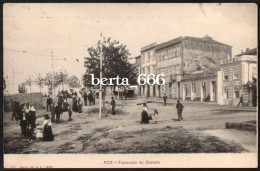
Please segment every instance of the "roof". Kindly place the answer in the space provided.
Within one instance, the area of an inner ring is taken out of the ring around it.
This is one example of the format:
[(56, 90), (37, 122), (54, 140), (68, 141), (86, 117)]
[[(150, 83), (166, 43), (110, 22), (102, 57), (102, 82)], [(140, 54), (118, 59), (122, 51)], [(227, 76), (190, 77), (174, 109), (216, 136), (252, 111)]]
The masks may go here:
[(150, 44), (141, 48), (141, 52), (144, 51), (148, 50), (152, 48), (155, 48), (156, 46), (156, 42), (151, 44)]
[(133, 57), (136, 58), (140, 58), (141, 56), (140, 54), (139, 56)]
[(186, 36), (182, 39), (186, 40), (197, 41), (204, 42), (208, 43), (222, 45), (229, 46), (231, 46), (223, 43), (221, 43), (212, 39), (212, 37), (211, 37), (207, 35), (207, 36), (200, 38), (193, 37), (187, 36)]
[(257, 48), (252, 48), (254, 49), (251, 49), (247, 51), (241, 53), (237, 55), (234, 56), (250, 55), (257, 55)]
[(175, 44), (177, 44), (181, 42), (182, 37), (177, 37), (179, 38), (176, 38), (166, 42), (164, 42), (158, 45), (157, 46), (155, 50), (157, 50), (165, 48), (171, 46)]

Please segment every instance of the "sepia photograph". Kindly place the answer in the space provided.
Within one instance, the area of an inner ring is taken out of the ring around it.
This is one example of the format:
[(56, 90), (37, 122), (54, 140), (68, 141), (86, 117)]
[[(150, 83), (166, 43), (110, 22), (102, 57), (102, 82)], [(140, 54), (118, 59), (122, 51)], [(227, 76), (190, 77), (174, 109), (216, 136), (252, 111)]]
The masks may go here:
[(233, 167), (251, 168), (258, 167), (257, 159), (258, 153), (258, 79), (258, 26), (258, 6), (252, 3), (4, 3), (3, 8), (3, 143), (4, 168), (138, 168)]

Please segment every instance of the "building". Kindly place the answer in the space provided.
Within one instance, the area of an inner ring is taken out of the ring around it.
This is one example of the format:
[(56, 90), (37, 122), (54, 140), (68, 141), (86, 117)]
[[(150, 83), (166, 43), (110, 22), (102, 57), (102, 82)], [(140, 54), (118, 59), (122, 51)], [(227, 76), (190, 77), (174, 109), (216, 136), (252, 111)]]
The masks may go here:
[(239, 103), (239, 99), (242, 94), (245, 105), (250, 106), (256, 106), (256, 97), (257, 93), (256, 91), (257, 69), (257, 52), (255, 48), (251, 50), (247, 49), (247, 51), (237, 55), (233, 58), (228, 59), (220, 61), (220, 70), (218, 73), (218, 86), (219, 84), (218, 93), (218, 103), (222, 105), (231, 105), (235, 106)]
[[(140, 55), (136, 57), (135, 58), (135, 62), (134, 65), (133, 63), (134, 67), (136, 67), (138, 75), (142, 74), (141, 73), (141, 55)], [(139, 87), (135, 88), (135, 94), (141, 96), (141, 91), (142, 87), (141, 86), (137, 86)]]
[[(156, 58), (155, 53), (156, 43), (152, 43), (152, 44), (146, 46), (142, 48), (141, 49), (141, 74), (145, 74), (147, 76), (150, 74), (156, 74)], [(145, 84), (147, 85), (141, 85), (141, 95), (142, 95), (146, 97), (150, 97), (150, 96), (154, 97), (156, 96), (155, 91), (155, 85), (151, 85)]]
[[(157, 97), (162, 97), (163, 92), (166, 92), (170, 98), (193, 100), (203, 100), (211, 91), (212, 97), (209, 99), (216, 102), (217, 98), (215, 90), (217, 89), (216, 85), (217, 78), (217, 74), (212, 74), (212, 70), (217, 73), (216, 69), (219, 65), (219, 61), (225, 59), (232, 57), (232, 47), (214, 40), (211, 37), (207, 36), (200, 38), (186, 36), (184, 37), (180, 37), (160, 44), (155, 48), (157, 63), (156, 67), (157, 71), (157, 74), (161, 73), (165, 74), (165, 79), (166, 81), (165, 86), (158, 86), (157, 91), (158, 89)], [(210, 76), (210, 80), (206, 79)]]

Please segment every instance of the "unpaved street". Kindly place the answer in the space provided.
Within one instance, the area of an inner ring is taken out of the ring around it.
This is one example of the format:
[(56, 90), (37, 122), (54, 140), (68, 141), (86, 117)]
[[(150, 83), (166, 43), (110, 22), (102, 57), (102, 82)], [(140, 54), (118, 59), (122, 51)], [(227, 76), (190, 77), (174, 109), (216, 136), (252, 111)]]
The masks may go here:
[[(181, 102), (184, 104), (183, 121), (177, 121), (177, 114), (175, 106), (176, 100), (169, 100), (167, 107), (163, 106), (162, 99), (151, 99), (154, 103), (148, 103), (149, 115), (154, 109), (158, 109), (159, 113), (159, 121), (156, 125), (153, 120), (148, 124), (140, 124), (142, 105), (135, 105), (145, 99), (139, 98), (136, 100), (128, 100), (126, 105), (122, 106), (122, 102), (117, 100), (116, 115), (103, 115), (102, 120), (98, 119), (98, 100), (95, 106), (83, 106), (83, 113), (72, 113), (73, 120), (68, 122), (68, 114), (66, 111), (62, 116), (62, 122), (58, 124), (53, 123), (53, 132), (55, 136), (55, 140), (51, 142), (43, 142), (39, 140), (35, 140), (31, 142), (21, 136), (21, 132), (20, 127), (16, 121), (10, 121), (11, 113), (4, 113), (4, 153), (36, 153), (40, 154), (47, 153), (110, 153), (189, 153), (236, 152), (256, 152), (256, 134), (248, 131), (241, 131), (230, 129), (225, 129), (225, 122), (241, 122), (245, 121), (256, 120), (256, 109), (252, 108), (237, 108), (217, 105), (217, 104), (197, 102)], [(43, 120), (43, 114), (48, 113), (44, 110), (37, 110), (37, 124), (42, 124)], [(111, 98), (107, 96), (107, 101)]]

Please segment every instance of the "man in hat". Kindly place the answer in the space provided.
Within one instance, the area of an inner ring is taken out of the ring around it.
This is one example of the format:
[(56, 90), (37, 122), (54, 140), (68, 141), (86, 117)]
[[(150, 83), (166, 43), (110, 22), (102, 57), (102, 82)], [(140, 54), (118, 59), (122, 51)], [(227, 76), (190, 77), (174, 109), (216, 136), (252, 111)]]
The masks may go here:
[(163, 97), (164, 101), (164, 105), (166, 106), (166, 104), (167, 96), (165, 92)]
[(176, 108), (177, 108), (178, 118), (179, 122), (181, 120), (183, 120), (182, 113), (184, 106), (179, 102), (181, 101), (177, 100)]
[(112, 101), (111, 99), (112, 112), (113, 115), (115, 115), (115, 109), (116, 103), (113, 96), (112, 98), (111, 96)]
[(49, 96), (48, 94), (46, 103), (47, 105), (47, 113), (49, 108), (51, 111), (51, 105), (53, 100), (51, 100), (53, 99), (49, 97)]
[(92, 95), (93, 97), (91, 90), (89, 90), (88, 98), (90, 106), (91, 106), (92, 100)]

